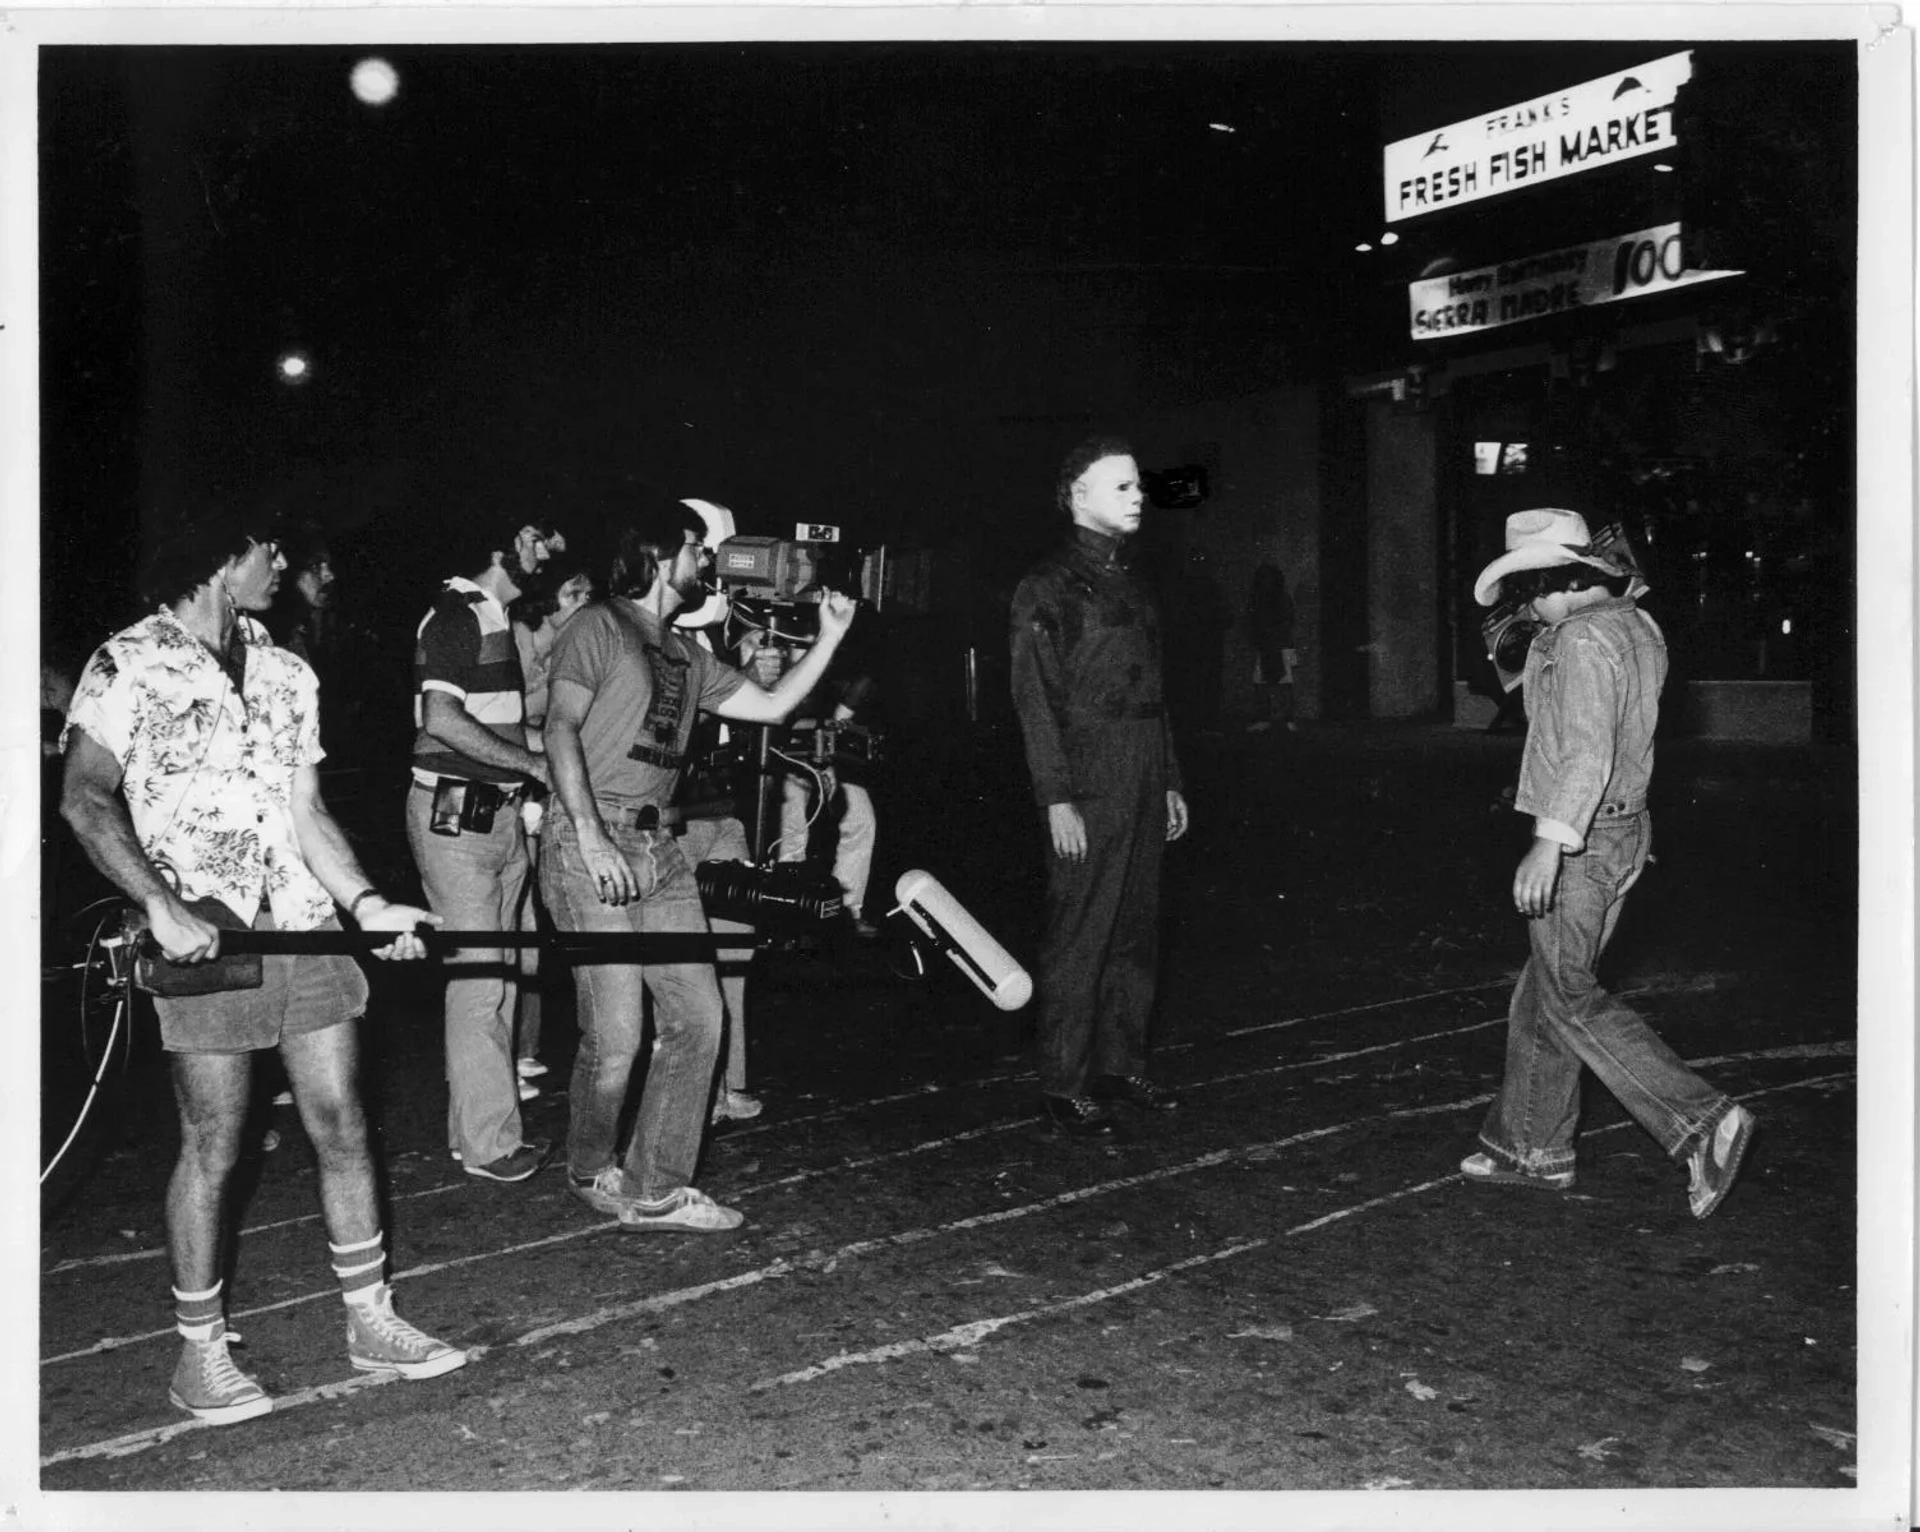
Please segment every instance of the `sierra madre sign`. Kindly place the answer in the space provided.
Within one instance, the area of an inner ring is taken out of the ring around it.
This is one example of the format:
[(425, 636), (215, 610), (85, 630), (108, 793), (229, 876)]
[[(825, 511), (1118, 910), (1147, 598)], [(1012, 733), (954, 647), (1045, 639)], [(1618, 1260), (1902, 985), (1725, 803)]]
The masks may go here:
[(1410, 332), (1415, 339), (1431, 339), (1512, 324), (1544, 315), (1617, 302), (1702, 282), (1741, 275), (1739, 271), (1698, 271), (1684, 268), (1681, 223), (1672, 223), (1409, 284)]
[(1656, 152), (1672, 152), (1677, 143), (1671, 113), (1679, 88), (1692, 77), (1691, 52), (1683, 52), (1388, 144), (1384, 151), (1385, 219), (1391, 223)]

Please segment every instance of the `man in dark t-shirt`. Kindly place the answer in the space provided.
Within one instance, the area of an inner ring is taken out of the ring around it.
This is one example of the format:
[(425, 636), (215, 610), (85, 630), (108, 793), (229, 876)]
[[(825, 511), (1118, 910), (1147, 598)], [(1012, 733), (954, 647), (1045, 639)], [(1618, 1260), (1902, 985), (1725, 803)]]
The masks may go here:
[[(780, 723), (818, 682), (853, 618), (855, 603), (842, 595), (821, 594), (818, 639), (804, 659), (768, 690), (672, 628), (673, 615), (704, 592), (700, 521), (684, 504), (648, 502), (623, 516), (605, 604), (578, 613), (555, 641), (544, 742), (561, 813), (551, 814), (541, 863), (542, 892), (557, 924), (565, 930), (707, 935), (708, 929), (692, 868), (679, 845), (671, 804), (698, 711), (749, 723)], [(630, 1229), (723, 1232), (743, 1219), (692, 1186), (723, 1029), (723, 1004), (711, 961), (648, 964), (596, 961), (575, 971), (581, 1039), (570, 1087), (569, 1176), (575, 1196)], [(625, 1160), (615, 1160), (618, 1122), (642, 1039), (642, 988), (653, 996), (655, 1042)]]

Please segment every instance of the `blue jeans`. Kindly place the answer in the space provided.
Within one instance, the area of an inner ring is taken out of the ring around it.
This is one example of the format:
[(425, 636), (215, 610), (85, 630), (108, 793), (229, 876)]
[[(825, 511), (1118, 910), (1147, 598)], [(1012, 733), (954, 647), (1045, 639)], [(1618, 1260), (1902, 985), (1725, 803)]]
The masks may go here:
[(1553, 909), (1528, 923), (1532, 952), (1511, 1000), (1504, 1080), (1480, 1130), (1480, 1141), (1499, 1161), (1529, 1174), (1554, 1174), (1574, 1169), (1580, 1071), (1585, 1064), (1671, 1156), (1680, 1157), (1730, 1109), (1732, 1102), (1691, 1070), (1636, 1012), (1603, 989), (1595, 980), (1595, 966), (1613, 934), (1627, 894), (1644, 869), (1651, 849), (1650, 816), (1644, 811), (1591, 825), (1584, 852), (1563, 857)]
[[(505, 948), (463, 948), (448, 954), (444, 1000), (446, 1070), (449, 1089), (449, 1143), (468, 1165), (485, 1165), (517, 1150), (523, 1139), (512, 1045), (517, 979), (516, 962)], [(441, 836), (429, 830), (433, 792), (415, 783), (407, 795), (407, 835), (429, 906), (451, 930), (514, 931), (530, 868), (520, 817), (510, 809), (499, 812), (491, 832)]]
[[(588, 1179), (614, 1161), (618, 1123), (643, 1038), (643, 990), (653, 996), (655, 1043), (646, 1066), (644, 1088), (623, 1169), (628, 1193), (656, 1201), (691, 1183), (696, 1169), (723, 1031), (722, 999), (712, 963), (635, 963), (588, 955), (574, 969), (581, 1035), (570, 1087), (569, 1172)], [(642, 896), (624, 907), (602, 904), (585, 864), (570, 817), (562, 811), (546, 819), (541, 876), (546, 905), (562, 931), (707, 934), (708, 926), (691, 867), (676, 840), (665, 831), (609, 830), (610, 837), (632, 868)]]

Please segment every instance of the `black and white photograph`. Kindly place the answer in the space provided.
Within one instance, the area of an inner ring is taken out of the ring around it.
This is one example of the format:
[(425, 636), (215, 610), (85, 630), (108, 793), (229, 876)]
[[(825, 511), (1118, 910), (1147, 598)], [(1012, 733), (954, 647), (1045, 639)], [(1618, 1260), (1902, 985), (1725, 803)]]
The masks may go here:
[(20, 9), (0, 41), (0, 357), (11, 678), (39, 660), (39, 741), (7, 752), (9, 926), (38, 949), (38, 1026), (18, 1029), (4, 1502), (23, 1527), (1104, 1527), (1841, 1528), (1909, 1525), (1914, 1511), (1913, 36), (1891, 7), (1273, 6)]

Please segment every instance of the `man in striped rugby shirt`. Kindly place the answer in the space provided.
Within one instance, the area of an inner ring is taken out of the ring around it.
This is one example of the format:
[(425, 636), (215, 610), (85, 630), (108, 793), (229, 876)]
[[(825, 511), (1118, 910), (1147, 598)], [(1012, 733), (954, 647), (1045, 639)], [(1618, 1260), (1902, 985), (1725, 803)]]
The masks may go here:
[[(531, 867), (519, 811), (530, 784), (547, 782), (545, 758), (526, 746), (522, 671), (505, 608), (537, 580), (540, 567), (566, 544), (554, 527), (516, 517), (500, 522), (482, 519), (471, 530), (458, 567), (468, 572), (446, 580), (417, 631), (414, 659), (416, 733), (406, 813), (408, 839), (430, 907), (452, 929), (513, 930)], [(450, 1147), (469, 1175), (500, 1182), (523, 1182), (544, 1164), (551, 1145), (523, 1138), (512, 1043), (518, 970), (509, 952), (495, 948), (467, 948), (450, 954), (444, 1004)]]

